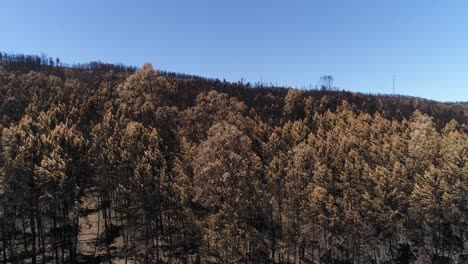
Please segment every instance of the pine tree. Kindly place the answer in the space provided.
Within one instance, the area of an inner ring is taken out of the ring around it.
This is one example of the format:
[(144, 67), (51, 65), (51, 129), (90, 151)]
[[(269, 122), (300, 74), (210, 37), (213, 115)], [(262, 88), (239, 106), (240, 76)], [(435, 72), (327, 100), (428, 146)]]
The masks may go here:
[(465, 219), (467, 219), (467, 212), (466, 205), (468, 201), (467, 169), (468, 165), (468, 139), (466, 135), (461, 133), (457, 121), (451, 121), (445, 127), (442, 132), (440, 147), (440, 154), (441, 158), (440, 165), (440, 173), (444, 176), (441, 183), (444, 190), (443, 201), (443, 213), (447, 220), (442, 235), (442, 243), (448, 250), (451, 258), (455, 251), (463, 252), (464, 246), (464, 237), (466, 237), (467, 227)]
[(122, 84), (117, 87), (118, 100), (117, 100), (119, 115), (137, 121), (139, 121), (146, 125), (151, 124), (154, 119), (157, 108), (167, 104), (167, 96), (173, 89), (171, 85), (166, 78), (160, 75), (159, 72), (154, 70), (151, 64), (147, 63), (142, 66), (142, 68), (127, 78)]
[[(31, 234), (31, 263), (37, 263), (37, 249), (38, 235), (37, 231), (39, 215), (39, 197), (41, 197), (43, 190), (40, 189), (40, 184), (34, 172), (35, 165), (39, 163), (42, 155), (41, 150), (41, 145), (37, 137), (38, 131), (38, 127), (30, 116), (24, 116), (18, 124), (4, 130), (2, 134), (3, 156), (5, 166), (2, 175), (2, 182), (5, 186), (5, 191), (4, 196), (15, 208), (13, 212), (13, 217), (21, 217), (22, 222), (27, 224)], [(22, 237), (23, 235), (25, 252), (29, 246), (23, 229)]]
[(236, 127), (225, 122), (213, 125), (208, 132), (208, 138), (198, 146), (197, 155), (192, 162), (194, 174), (194, 190), (195, 194), (192, 202), (197, 204), (201, 210), (205, 212), (205, 231), (204, 244), (206, 257), (213, 257), (220, 261), (227, 263), (233, 263), (245, 260), (253, 261), (257, 257), (267, 256), (264, 243), (264, 239), (259, 231), (264, 218), (260, 205), (264, 203), (264, 194), (262, 190), (260, 174), (260, 159), (251, 151), (251, 140)]

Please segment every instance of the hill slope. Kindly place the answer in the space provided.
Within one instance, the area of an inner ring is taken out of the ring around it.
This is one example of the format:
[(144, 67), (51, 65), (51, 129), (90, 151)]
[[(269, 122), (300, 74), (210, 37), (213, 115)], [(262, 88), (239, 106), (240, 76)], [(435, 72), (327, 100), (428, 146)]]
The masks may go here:
[(401, 96), (377, 96), (335, 91), (306, 91), (228, 82), (157, 71), (147, 64), (140, 69), (100, 63), (63, 67), (45, 60), (24, 57), (15, 61), (10, 58), (0, 64), (0, 185), (1, 260), (5, 263), (39, 262), (62, 263), (129, 263), (396, 263), (450, 261), (461, 263), (467, 262), (468, 208), (468, 161), (467, 104), (443, 103)]

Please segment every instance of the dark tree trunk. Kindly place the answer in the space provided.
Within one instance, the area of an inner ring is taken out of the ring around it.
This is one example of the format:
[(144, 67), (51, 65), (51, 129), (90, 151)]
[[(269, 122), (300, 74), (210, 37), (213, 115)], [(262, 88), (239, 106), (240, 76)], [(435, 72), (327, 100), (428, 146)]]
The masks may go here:
[(30, 222), (32, 246), (31, 253), (31, 262), (32, 264), (36, 264), (37, 263), (36, 254), (36, 225), (34, 215), (34, 208), (30, 213)]

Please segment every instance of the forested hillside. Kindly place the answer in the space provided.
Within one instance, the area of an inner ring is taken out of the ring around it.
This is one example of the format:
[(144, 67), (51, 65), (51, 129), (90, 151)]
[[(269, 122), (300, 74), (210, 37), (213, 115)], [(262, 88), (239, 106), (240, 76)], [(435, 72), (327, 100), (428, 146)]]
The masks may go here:
[(235, 83), (155, 70), (149, 63), (139, 69), (97, 62), (83, 65), (63, 65), (59, 59), (34, 56), (0, 55), (0, 263), (444, 263), (468, 263), (468, 106), (462, 103), (444, 103), (402, 96), (377, 96), (325, 89), (307, 91), (239, 82)]

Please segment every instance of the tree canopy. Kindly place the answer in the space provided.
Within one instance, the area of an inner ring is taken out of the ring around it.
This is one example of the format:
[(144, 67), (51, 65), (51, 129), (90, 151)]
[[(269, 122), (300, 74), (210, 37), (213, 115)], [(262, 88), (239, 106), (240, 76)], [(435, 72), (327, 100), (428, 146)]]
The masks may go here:
[(332, 76), (323, 76), (323, 89), (308, 91), (228, 82), (156, 70), (149, 63), (137, 70), (126, 66), (97, 63), (84, 67), (67, 67), (58, 60), (0, 53), (0, 262), (5, 263), (141, 263), (413, 263), (465, 263), (468, 259), (468, 121), (466, 104), (444, 103), (400, 96), (381, 96), (332, 91)]

